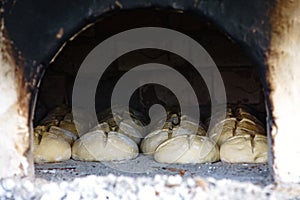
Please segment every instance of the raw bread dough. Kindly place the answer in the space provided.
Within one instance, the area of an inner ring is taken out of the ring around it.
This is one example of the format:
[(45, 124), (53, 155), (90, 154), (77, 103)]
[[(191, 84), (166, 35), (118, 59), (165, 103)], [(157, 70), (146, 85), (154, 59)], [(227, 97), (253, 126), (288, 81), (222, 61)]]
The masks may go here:
[(67, 114), (68, 110), (68, 109), (64, 104), (63, 106), (59, 106), (50, 111), (45, 118), (43, 118), (40, 124), (43, 125), (47, 125), (48, 127), (53, 125), (56, 126), (58, 125), (59, 121), (63, 119), (63, 117)]
[(73, 122), (73, 117), (72, 113), (67, 113), (64, 117), (63, 121), (72, 122)]
[(238, 120), (239, 118), (239, 123), (237, 129), (241, 130), (243, 132), (247, 132), (247, 131), (251, 133), (256, 132), (253, 134), (265, 134), (265, 130), (263, 125), (261, 121), (260, 121), (253, 115), (248, 111), (247, 112), (247, 108), (241, 107), (240, 107), (236, 109), (236, 115)]
[(238, 122), (236, 130), (237, 134), (245, 133), (252, 134), (265, 134), (265, 131), (261, 124), (259, 123), (246, 118), (244, 118)]
[(40, 131), (45, 129), (44, 128), (40, 126), (40, 127), (35, 129), (34, 138), (34, 160), (36, 163), (53, 162), (57, 162), (66, 160), (70, 159), (71, 155), (71, 144), (76, 140), (77, 136), (71, 132), (69, 131), (56, 126), (51, 126), (48, 131), (49, 132), (44, 132)]
[[(189, 116), (183, 115), (180, 119), (180, 124), (175, 126), (173, 122), (172, 124), (172, 115), (171, 118), (165, 122), (163, 129), (157, 129), (146, 136), (143, 140), (141, 144), (141, 151), (146, 155), (150, 155), (154, 153), (156, 149), (159, 145), (167, 140), (180, 135), (198, 135), (205, 136), (206, 132), (204, 127), (201, 123), (201, 125), (191, 118)], [(158, 128), (162, 124), (162, 120), (161, 120), (156, 124), (158, 124), (156, 128)], [(168, 129), (171, 128), (171, 130)]]
[(46, 133), (49, 127), (42, 125), (38, 125), (38, 126), (34, 128), (34, 133), (39, 134), (41, 137), (45, 131)]
[(219, 160), (219, 150), (218, 146), (214, 142), (214, 141), (209, 138), (204, 136), (195, 135), (183, 135), (175, 137), (164, 142), (158, 146), (154, 154), (154, 158), (157, 162), (164, 163), (178, 163), (182, 164), (193, 163), (208, 163), (215, 162)]
[(146, 155), (150, 155), (154, 153), (156, 149), (160, 144), (168, 139), (168, 130), (157, 130), (147, 135), (142, 141), (140, 147), (142, 152)]
[(42, 126), (45, 126), (48, 130), (50, 126), (58, 126), (59, 122), (59, 120), (57, 119), (53, 119), (50, 121), (51, 120), (42, 123)]
[(236, 118), (226, 118), (218, 123), (208, 132), (208, 136), (214, 140), (219, 145), (220, 145), (229, 138), (235, 135), (235, 129), (237, 121)]
[(268, 155), (268, 144), (267, 137), (263, 135), (257, 134), (253, 136), (252, 136), (248, 134), (244, 134), (242, 135), (238, 135), (231, 138), (226, 141), (221, 145), (220, 150), (220, 156), (221, 160), (226, 162), (233, 163), (266, 163), (268, 158), (267, 153)]
[(107, 133), (108, 132), (112, 130), (112, 131), (116, 131), (125, 135), (130, 138), (135, 142), (136, 142), (138, 145), (140, 141), (142, 137), (142, 136), (138, 130), (137, 130), (133, 127), (131, 122), (126, 120), (127, 121), (123, 120), (125, 121), (120, 121), (119, 124), (114, 127), (110, 127), (110, 125), (106, 122), (101, 123), (96, 126), (89, 131), (91, 132), (97, 130), (103, 131)]
[[(194, 134), (202, 135), (206, 135), (206, 129), (204, 125), (200, 122), (196, 122), (198, 121), (186, 115), (182, 115), (180, 118), (180, 124), (173, 127), (180, 127), (186, 130), (187, 131), (194, 132)], [(155, 122), (153, 127), (149, 129), (149, 132), (152, 132), (164, 128), (168, 122), (172, 122), (174, 118), (176, 121), (176, 117), (178, 117), (178, 115), (172, 114), (167, 120), (163, 118), (162, 120), (161, 118), (158, 120), (159, 119), (153, 120), (157, 122)]]
[(197, 123), (196, 120), (193, 119), (185, 115), (184, 114), (181, 118), (181, 122), (179, 127), (177, 128), (179, 129), (183, 129), (185, 131), (190, 131), (192, 135), (193, 134), (196, 134), (204, 136), (206, 136), (206, 131), (204, 125), (202, 124)]
[(106, 135), (103, 130), (95, 130), (82, 135), (78, 140), (74, 142), (72, 149), (72, 157), (74, 160), (91, 161), (113, 161), (131, 159), (137, 157), (139, 152), (137, 144), (133, 140), (126, 136), (117, 132), (110, 132)]
[(142, 136), (142, 135), (134, 126), (131, 121), (128, 120), (124, 120), (119, 123), (119, 132), (127, 136), (132, 139), (132, 140), (138, 144), (140, 143)]
[[(143, 139), (142, 130), (143, 130), (142, 123), (138, 120), (131, 114), (127, 111), (126, 110), (124, 112), (116, 113), (111, 114), (111, 110), (109, 109), (104, 111), (100, 113), (98, 113), (99, 118), (100, 118), (102, 123), (101, 123), (95, 127), (97, 127), (101, 129), (102, 125), (100, 124), (107, 124), (104, 126), (109, 126), (111, 130), (116, 131), (123, 134), (127, 136), (137, 143), (138, 144), (140, 143), (141, 139), (142, 137)], [(115, 109), (119, 107), (119, 111), (120, 111), (124, 110), (124, 106), (115, 106), (114, 105)]]
[(251, 134), (249, 135), (261, 134), (265, 134), (265, 131), (261, 123), (255, 117), (250, 114), (243, 111), (243, 115), (239, 114), (239, 116), (237, 117), (233, 117), (227, 118), (215, 124), (213, 128), (208, 132), (208, 136), (210, 137), (220, 145), (226, 141), (228, 139), (236, 135)]
[(52, 133), (64, 139), (70, 144), (71, 144), (77, 139), (77, 135), (76, 135), (73, 133), (67, 130), (60, 127), (54, 126), (52, 126), (50, 127), (48, 132)]
[(168, 133), (170, 132), (167, 129), (157, 130), (147, 135), (143, 140), (140, 147), (141, 147), (141, 151), (146, 155), (152, 155), (155, 151), (156, 149), (159, 145), (167, 140), (177, 136), (182, 135), (187, 135), (196, 134), (196, 132), (181, 128), (173, 128), (171, 132), (171, 136)]
[(62, 161), (70, 159), (71, 155), (71, 145), (63, 138), (53, 133), (48, 132), (44, 132), (42, 137), (40, 141), (39, 134), (34, 134), (34, 161), (35, 163), (56, 162)]
[(75, 124), (73, 122), (67, 121), (63, 120), (65, 121), (61, 121), (59, 125), (60, 128), (65, 129), (73, 133), (77, 136), (78, 136), (78, 134)]

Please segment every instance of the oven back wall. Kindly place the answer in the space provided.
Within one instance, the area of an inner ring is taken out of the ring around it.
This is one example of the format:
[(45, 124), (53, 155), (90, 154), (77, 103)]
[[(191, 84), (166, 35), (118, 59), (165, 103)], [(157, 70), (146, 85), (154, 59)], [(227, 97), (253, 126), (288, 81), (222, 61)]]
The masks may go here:
[[(206, 49), (218, 67), (223, 78), (226, 89), (227, 99), (229, 104), (249, 104), (262, 114), (261, 119), (265, 122), (265, 104), (262, 86), (258, 71), (258, 67), (250, 61), (238, 44), (231, 41), (228, 36), (218, 30), (211, 24), (199, 16), (167, 11), (159, 11), (152, 9), (143, 9), (133, 11), (121, 12), (106, 18), (96, 23), (92, 26), (78, 35), (73, 40), (68, 42), (52, 64), (48, 68), (41, 83), (34, 120), (36, 125), (46, 113), (53, 108), (62, 104), (71, 105), (72, 91), (73, 83), (76, 77), (78, 69), (86, 56), (93, 48), (107, 38), (128, 29), (132, 28), (148, 26), (159, 26), (177, 30), (191, 37), (197, 41)], [(210, 98), (205, 82), (198, 76), (193, 74), (188, 63), (184, 59), (177, 57), (171, 53), (148, 49), (131, 53), (120, 57), (108, 68), (112, 69), (103, 77), (101, 83), (102, 87), (98, 89), (96, 97), (96, 111), (107, 109), (110, 105), (111, 94), (115, 83), (120, 77), (124, 73), (133, 67), (146, 63), (162, 63), (176, 68), (189, 79), (199, 97), (199, 102), (201, 109), (201, 117), (203, 121), (210, 116), (210, 101), (218, 102), (218, 88), (209, 88), (212, 93)], [(159, 96), (161, 101), (166, 102), (171, 106), (177, 103), (176, 99), (169, 99), (169, 94), (158, 90), (155, 93)], [(165, 79), (169, 77), (168, 73), (156, 72), (155, 78), (160, 79)], [(205, 73), (207, 77), (211, 77), (211, 82), (216, 82), (214, 74), (208, 69)], [(188, 97), (192, 95), (182, 90), (182, 94)], [(157, 99), (148, 95), (147, 99)], [(191, 106), (191, 102), (185, 102), (188, 104), (183, 106)]]

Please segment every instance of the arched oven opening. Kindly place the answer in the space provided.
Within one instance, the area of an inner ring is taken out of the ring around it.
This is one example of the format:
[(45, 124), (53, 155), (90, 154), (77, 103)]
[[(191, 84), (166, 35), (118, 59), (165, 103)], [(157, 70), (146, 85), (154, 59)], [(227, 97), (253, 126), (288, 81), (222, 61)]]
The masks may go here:
[[(54, 128), (50, 125), (68, 130), (66, 124), (73, 124), (71, 115), (72, 107), (72, 92), (77, 73), (82, 63), (91, 50), (106, 39), (123, 31), (143, 27), (162, 27), (178, 31), (191, 37), (204, 47), (218, 67), (225, 87), (229, 118), (236, 119), (233, 131), (236, 135), (237, 124), (243, 122), (243, 116), (250, 114), (256, 121), (254, 129), (258, 126), (264, 130), (259, 133), (266, 136), (266, 108), (261, 77), (258, 71), (258, 67), (246, 54), (241, 47), (204, 17), (186, 12), (157, 9), (142, 9), (138, 10), (123, 11), (103, 17), (68, 41), (48, 66), (40, 82), (35, 108), (33, 122), (38, 139), (36, 149), (41, 141), (43, 132), (50, 132), (61, 131)], [(244, 181), (249, 181), (263, 185), (270, 183), (271, 179), (267, 159), (262, 162), (258, 159), (253, 163), (237, 161), (236, 157), (242, 156), (238, 151), (234, 154), (227, 155), (223, 159), (229, 162), (217, 160), (204, 164), (166, 164), (155, 161), (152, 156), (143, 156), (139, 142), (139, 154), (136, 158), (117, 162), (89, 162), (74, 160), (69, 154), (59, 162), (53, 162), (53, 158), (36, 158), (35, 171), (35, 176), (49, 180), (68, 180), (89, 175), (107, 175), (111, 173), (116, 175), (139, 176), (154, 176), (155, 174), (180, 175), (184, 178), (200, 176), (205, 177), (213, 177), (217, 179), (228, 178)], [(95, 100), (95, 108), (99, 121), (105, 121), (108, 115), (107, 111), (112, 106), (110, 100), (115, 85), (121, 77), (133, 67), (139, 65), (147, 63), (161, 63), (173, 67), (187, 78), (195, 91), (199, 105), (201, 122), (206, 126), (211, 114), (211, 101), (218, 101), (218, 88), (208, 87), (200, 76), (195, 74), (190, 64), (184, 59), (170, 52), (154, 49), (144, 49), (131, 52), (118, 58), (110, 65), (98, 84)], [(147, 85), (136, 90), (130, 100), (130, 107), (134, 110), (133, 114), (144, 124), (149, 123), (148, 111), (153, 104), (162, 104), (169, 113), (180, 113), (181, 109), (178, 104), (178, 100), (167, 87)], [(154, 77), (160, 79), (169, 79), (168, 74), (157, 71)], [(213, 84), (218, 81), (208, 69), (206, 74)], [(261, 147), (262, 154), (266, 155), (267, 147)], [(191, 95), (182, 90), (183, 97)], [(189, 101), (183, 106), (192, 107)], [(46, 131), (40, 128), (47, 124)], [(56, 35), (63, 34), (63, 30)], [(150, 70), (155, 73), (155, 68)], [(209, 94), (210, 89), (214, 92)], [(254, 138), (257, 136), (249, 134)], [(147, 133), (142, 136), (146, 137)]]

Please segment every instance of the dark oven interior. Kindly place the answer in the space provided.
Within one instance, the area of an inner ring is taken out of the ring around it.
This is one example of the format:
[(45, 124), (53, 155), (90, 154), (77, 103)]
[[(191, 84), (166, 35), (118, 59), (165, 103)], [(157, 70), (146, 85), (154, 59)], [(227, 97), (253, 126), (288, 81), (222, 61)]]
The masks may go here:
[[(189, 36), (201, 44), (210, 55), (216, 64), (223, 79), (226, 91), (228, 107), (247, 107), (265, 127), (266, 121), (266, 116), (264, 94), (259, 73), (256, 66), (239, 45), (207, 20), (201, 16), (182, 12), (154, 9), (140, 9), (142, 10), (123, 11), (103, 17), (69, 41), (65, 45), (48, 67), (40, 83), (33, 123), (34, 127), (40, 125), (50, 111), (59, 106), (67, 106), (71, 111), (72, 103), (72, 90), (78, 69), (85, 58), (93, 48), (104, 40), (115, 34), (134, 28), (143, 27), (163, 27), (179, 31)], [(140, 153), (136, 159), (118, 162), (90, 162), (76, 161), (71, 159), (62, 162), (48, 163), (35, 163), (35, 172), (37, 177), (41, 177), (51, 180), (71, 179), (80, 176), (85, 176), (90, 174), (105, 175), (111, 173), (119, 175), (138, 176), (152, 176), (156, 174), (179, 174), (185, 177), (191, 177), (199, 175), (220, 178), (235, 178), (241, 180), (264, 183), (269, 175), (269, 170), (267, 164), (230, 164), (220, 161), (207, 164), (164, 164), (158, 163)], [(189, 63), (183, 59), (169, 52), (152, 49), (144, 49), (126, 54), (113, 62), (99, 82), (95, 99), (97, 113), (102, 113), (112, 106), (110, 100), (113, 88), (119, 78), (134, 66), (146, 63), (161, 63), (172, 66), (186, 76), (194, 87), (199, 103), (201, 120), (204, 124), (211, 115), (211, 101), (218, 98), (217, 89), (213, 95), (209, 95), (207, 87), (201, 78), (192, 71)], [(148, 86), (139, 88), (135, 91), (130, 101), (130, 106), (139, 113), (139, 117), (145, 124), (149, 123), (148, 111), (151, 106), (157, 104), (163, 105), (168, 112), (180, 112), (180, 107), (176, 98), (168, 89), (160, 86)], [(156, 73), (163, 78), (167, 78), (167, 74)]]

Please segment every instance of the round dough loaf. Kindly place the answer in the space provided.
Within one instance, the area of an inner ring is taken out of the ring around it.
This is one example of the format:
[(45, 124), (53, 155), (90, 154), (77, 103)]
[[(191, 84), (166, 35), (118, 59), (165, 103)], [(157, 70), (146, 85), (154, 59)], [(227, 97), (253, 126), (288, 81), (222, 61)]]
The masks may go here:
[[(194, 132), (194, 134), (202, 135), (206, 135), (206, 130), (204, 125), (200, 123), (200, 126), (199, 124), (196, 120), (186, 115), (182, 115), (180, 118), (180, 124), (176, 126), (173, 127), (177, 128), (180, 127), (184, 129), (186, 131)], [(174, 114), (169, 118), (167, 120), (163, 118), (164, 119), (155, 120), (155, 126), (149, 129), (150, 131), (148, 132), (152, 132), (161, 129), (162, 126), (163, 128), (166, 126), (167, 122), (172, 122), (172, 119), (178, 117), (178, 116)]]
[(60, 128), (67, 130), (71, 132), (77, 136), (78, 136), (78, 133), (76, 127), (74, 123), (69, 121), (61, 121), (59, 125)]
[[(198, 135), (205, 136), (206, 134), (205, 128), (202, 124), (200, 125), (194, 120), (188, 116), (187, 115), (183, 115), (180, 119), (180, 124), (174, 126), (170, 120), (172, 121), (172, 115), (168, 123), (164, 122), (165, 124), (163, 129), (157, 129), (146, 136), (143, 140), (141, 144), (141, 151), (146, 155), (152, 155), (155, 151), (158, 146), (162, 143), (170, 138), (168, 127), (165, 125), (171, 126), (173, 126), (169, 128), (172, 128), (171, 133), (171, 138), (181, 135)], [(161, 120), (156, 124), (162, 124), (162, 120)], [(173, 115), (176, 117), (178, 116)]]
[(137, 143), (138, 144), (140, 143), (142, 136), (142, 135), (134, 126), (129, 120), (124, 120), (119, 123), (119, 132), (127, 136)]
[(64, 116), (63, 121), (69, 122), (73, 122), (73, 117), (72, 113), (68, 112), (70, 113), (68, 113)]
[(245, 118), (250, 120), (263, 126), (263, 125), (260, 120), (259, 120), (252, 114), (251, 113), (250, 108), (244, 107), (238, 107), (237, 109), (236, 107), (236, 112), (235, 112), (238, 119), (243, 119)]
[(67, 130), (60, 127), (55, 126), (51, 126), (48, 132), (52, 133), (64, 139), (70, 144), (71, 144), (77, 139), (77, 135), (76, 135), (73, 133)]
[(38, 126), (34, 128), (34, 132), (42, 136), (45, 131), (46, 133), (49, 127), (42, 125), (38, 125)]
[(222, 161), (232, 163), (266, 163), (268, 159), (268, 144), (267, 137), (263, 135), (257, 134), (253, 136), (252, 136), (248, 134), (244, 134), (242, 135), (238, 135), (231, 138), (226, 141), (221, 145), (220, 150), (220, 157)]
[(70, 159), (71, 155), (71, 145), (63, 138), (53, 133), (48, 132), (44, 132), (42, 137), (40, 141), (39, 140), (38, 135), (35, 134), (34, 145), (34, 162), (36, 163), (55, 162), (64, 161)]
[[(141, 151), (146, 155), (152, 155), (155, 151), (158, 146), (162, 143), (169, 139), (168, 129), (163, 129), (161, 130), (157, 130), (147, 135), (143, 140), (140, 147), (141, 147)], [(171, 138), (178, 136), (183, 135), (189, 135), (194, 134), (194, 136), (197, 132), (186, 129), (179, 127), (177, 128), (172, 129), (172, 133)]]
[(168, 139), (168, 130), (157, 130), (147, 135), (142, 141), (140, 147), (142, 152), (146, 155), (150, 155), (154, 153), (156, 149), (159, 145), (160, 144)]
[(168, 140), (158, 146), (154, 154), (154, 158), (157, 162), (164, 163), (177, 163), (181, 164), (194, 163), (208, 163), (215, 162), (219, 160), (219, 150), (218, 146), (214, 142), (214, 141), (209, 138), (204, 136), (194, 135), (181, 135), (183, 136), (178, 136)]
[(255, 116), (250, 113), (250, 108), (248, 108), (244, 106), (240, 107), (239, 106), (236, 110), (236, 115), (238, 120), (239, 118), (239, 122), (237, 125), (237, 134), (243, 133), (254, 134), (260, 134), (264, 135), (265, 134), (265, 130), (263, 125), (261, 121), (256, 118)]
[(250, 134), (265, 134), (265, 130), (261, 124), (246, 118), (244, 118), (238, 122), (236, 130), (237, 134), (247, 133)]
[(138, 156), (138, 152), (139, 153), (137, 144), (130, 138), (122, 134), (115, 132), (110, 132), (106, 135), (103, 130), (94, 130), (96, 131), (89, 132), (85, 134), (80, 138), (74, 142), (72, 149), (72, 158), (76, 160), (89, 161), (116, 161), (128, 159), (132, 159)]
[(207, 133), (206, 132), (204, 125), (202, 124), (197, 123), (196, 120), (193, 119), (188, 116), (184, 115), (181, 118), (180, 127), (179, 125), (178, 129), (183, 129), (185, 131), (190, 131), (192, 135), (193, 134), (197, 134), (202, 136), (206, 136)]
[(64, 105), (60, 106), (59, 106), (51, 110), (46, 116), (46, 117), (41, 120), (40, 124), (45, 125), (49, 127), (49, 126), (53, 125), (57, 126), (59, 123), (67, 113), (68, 112), (68, 108)]
[(235, 135), (235, 130), (237, 121), (236, 118), (226, 118), (218, 123), (208, 132), (208, 136), (214, 140), (218, 145), (220, 145), (225, 141)]

